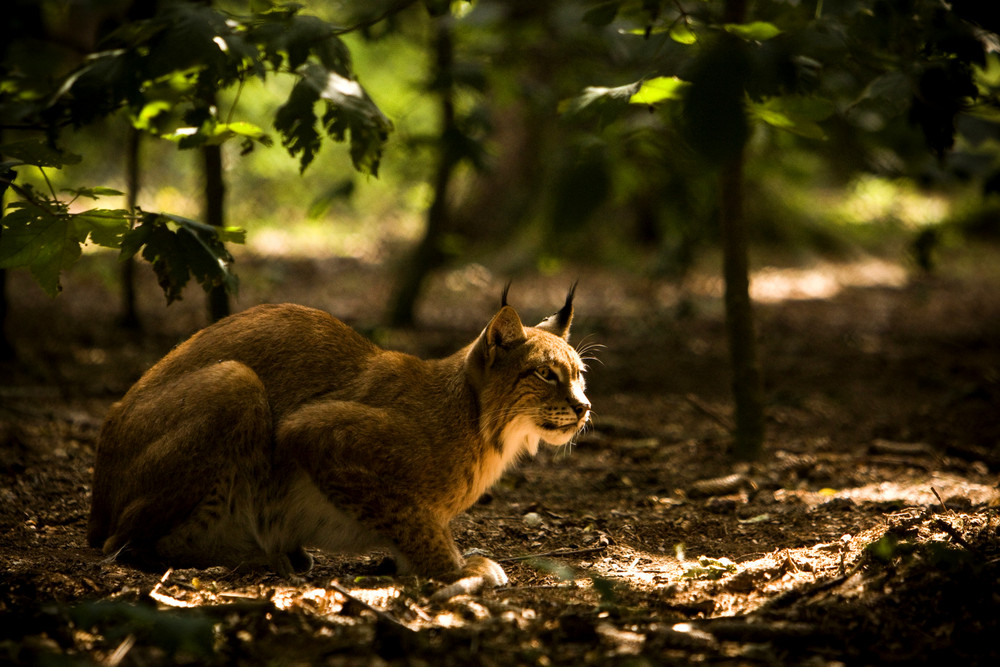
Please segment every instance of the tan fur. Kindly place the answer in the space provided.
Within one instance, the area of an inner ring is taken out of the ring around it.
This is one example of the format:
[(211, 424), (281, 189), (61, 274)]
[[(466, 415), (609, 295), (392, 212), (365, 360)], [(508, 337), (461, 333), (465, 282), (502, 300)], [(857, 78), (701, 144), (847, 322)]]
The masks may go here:
[(524, 327), (515, 311), (505, 304), (475, 342), (447, 358), (431, 361), (380, 349), (325, 312), (294, 305), (270, 305), (253, 308), (200, 331), (150, 369), (108, 413), (97, 447), (89, 542), (110, 555), (122, 552), (141, 561), (176, 566), (265, 564), (286, 576), (312, 566), (305, 546), (338, 552), (386, 548), (393, 552), (401, 572), (498, 585), (507, 579), (498, 565), (482, 557), (462, 559), (450, 533), (449, 521), (476, 501), (522, 454), (534, 455), (540, 441), (564, 445), (588, 420), (590, 406), (584, 394), (583, 362), (567, 341), (572, 311), (572, 292), (563, 310), (537, 327)]

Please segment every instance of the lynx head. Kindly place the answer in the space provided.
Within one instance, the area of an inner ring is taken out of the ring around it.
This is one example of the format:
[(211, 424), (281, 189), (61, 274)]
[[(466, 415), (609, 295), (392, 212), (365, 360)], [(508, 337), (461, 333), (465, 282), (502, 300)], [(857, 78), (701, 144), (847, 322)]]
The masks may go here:
[(507, 289), (504, 290), (501, 307), (469, 350), (466, 360), (466, 374), (479, 397), (480, 427), (483, 435), (508, 458), (524, 451), (534, 455), (541, 440), (554, 446), (568, 443), (589, 420), (591, 406), (585, 394), (584, 361), (568, 341), (573, 312), (574, 285), (561, 309), (534, 327), (525, 327), (516, 311), (506, 303)]

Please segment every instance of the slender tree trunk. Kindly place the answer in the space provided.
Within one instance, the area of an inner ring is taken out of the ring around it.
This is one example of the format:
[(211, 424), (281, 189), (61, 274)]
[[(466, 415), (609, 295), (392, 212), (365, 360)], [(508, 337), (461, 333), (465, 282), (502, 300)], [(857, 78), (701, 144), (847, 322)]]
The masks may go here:
[(8, 317), (7, 280), (7, 269), (0, 269), (0, 361), (10, 360), (15, 358), (15, 351), (7, 335), (7, 330), (6, 325)]
[[(739, 460), (755, 460), (761, 455), (764, 438), (763, 392), (757, 355), (752, 303), (749, 294), (749, 276), (748, 243), (743, 195), (745, 150), (742, 146), (723, 163), (720, 174), (720, 222), (724, 260), (725, 300), (726, 324), (732, 370), (732, 381), (736, 422), (732, 455)], [(746, 19), (746, 0), (726, 0), (723, 19), (727, 23), (743, 23)]]
[[(136, 305), (135, 272), (136, 263), (134, 257), (130, 257), (121, 264), (120, 271), (122, 287), (122, 309), (119, 322), (122, 327), (131, 330), (137, 330), (141, 328)], [(141, 134), (138, 130), (130, 126), (128, 130), (128, 141), (126, 159), (126, 182), (127, 198), (126, 207), (134, 217), (137, 209), (137, 200), (139, 188), (139, 154)], [(129, 226), (135, 226), (134, 218)]]
[(449, 184), (458, 161), (452, 144), (457, 131), (453, 96), (454, 88), (451, 80), (453, 65), (453, 40), (450, 28), (444, 21), (439, 21), (434, 41), (435, 55), (435, 70), (433, 79), (439, 85), (441, 128), (438, 142), (440, 154), (434, 180), (434, 199), (428, 211), (426, 228), (423, 237), (400, 273), (389, 313), (389, 325), (394, 326), (410, 326), (414, 323), (415, 305), (428, 275), (444, 262), (445, 256), (442, 250), (442, 241), (450, 225), (450, 214), (448, 200)]
[[(205, 207), (205, 223), (217, 227), (224, 227), (224, 207), (225, 187), (223, 175), (221, 145), (212, 145), (202, 147), (203, 164)], [(227, 316), (231, 313), (229, 298), (224, 286), (218, 285), (211, 289), (208, 296), (208, 304), (210, 320), (214, 322)]]
[(724, 262), (726, 324), (732, 370), (732, 382), (736, 422), (732, 455), (741, 460), (755, 460), (761, 455), (764, 437), (764, 421), (761, 376), (757, 358), (753, 308), (749, 293), (748, 245), (745, 216), (743, 210), (743, 151), (723, 165), (720, 177), (721, 200), (720, 215)]
[[(15, 358), (15, 351), (7, 335), (7, 325), (9, 306), (7, 295), (7, 269), (0, 269), (0, 360), (11, 360)], [(8, 187), (5, 180), (0, 185), (0, 219), (5, 212), (5, 198)], [(14, 177), (14, 172), (11, 170), (1, 175), (6, 179)], [(0, 143), (2, 143), (2, 130), (0, 130)]]

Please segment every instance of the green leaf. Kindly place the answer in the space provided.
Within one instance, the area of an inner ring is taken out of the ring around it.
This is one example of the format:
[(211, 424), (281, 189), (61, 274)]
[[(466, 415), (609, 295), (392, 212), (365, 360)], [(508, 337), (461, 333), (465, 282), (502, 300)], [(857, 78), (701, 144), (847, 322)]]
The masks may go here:
[(143, 257), (152, 264), (160, 285), (169, 303), (181, 299), (183, 289), (192, 276), (208, 291), (217, 285), (224, 285), (229, 292), (235, 293), (238, 288), (238, 279), (229, 269), (233, 259), (223, 243), (223, 237), (242, 240), (242, 231), (227, 227), (222, 230), (184, 217), (167, 214), (146, 214), (140, 224), (126, 234), (122, 244), (122, 259), (130, 258), (141, 248)]
[(205, 127), (199, 128), (195, 133), (181, 136), (181, 147), (188, 143), (197, 143), (197, 145), (220, 145), (231, 139), (239, 137), (258, 142), (265, 146), (273, 146), (273, 141), (259, 126), (246, 122), (234, 122), (230, 123), (209, 124)]
[(748, 109), (750, 116), (777, 128), (811, 139), (826, 139), (825, 132), (817, 122), (831, 116), (835, 109), (834, 104), (826, 99), (797, 96), (770, 97), (762, 102), (748, 101)]
[(183, 2), (172, 2), (164, 4), (156, 20), (161, 29), (154, 39), (147, 40), (148, 52), (144, 58), (145, 70), (152, 79), (192, 67), (199, 67), (206, 81), (217, 82), (226, 77), (226, 70), (237, 65), (229, 59), (225, 40), (232, 32), (223, 13), (206, 4)]
[(135, 256), (146, 244), (151, 236), (160, 228), (154, 224), (146, 224), (149, 218), (149, 214), (143, 216), (140, 222), (124, 234), (121, 245), (121, 252), (119, 256), (119, 261), (123, 262), (128, 260)]
[(328, 135), (338, 141), (344, 140), (346, 133), (350, 132), (350, 149), (353, 165), (358, 171), (376, 176), (384, 145), (393, 127), (391, 122), (374, 103), (357, 81), (347, 78), (336, 72), (317, 65), (308, 65), (302, 69), (303, 81), (312, 87), (326, 103), (327, 109), (323, 117), (323, 125)]
[(559, 113), (569, 116), (584, 115), (594, 115), (600, 117), (603, 122), (611, 122), (626, 108), (630, 100), (641, 88), (642, 82), (638, 81), (633, 83), (617, 87), (605, 87), (593, 86), (585, 88), (581, 95), (560, 102), (558, 109)]
[(266, 133), (258, 126), (247, 122), (235, 122), (217, 125), (216, 133), (227, 132), (233, 135), (246, 136), (256, 139), (260, 139), (266, 137)]
[(55, 148), (43, 140), (39, 139), (27, 139), (0, 145), (0, 155), (19, 160), (25, 164), (39, 167), (60, 168), (66, 165), (79, 164), (82, 160), (82, 156)]
[(331, 25), (316, 17), (308, 16), (295, 16), (287, 23), (283, 33), (283, 45), (287, 50), (289, 68), (294, 70), (306, 62), (311, 51), (318, 45), (329, 39), (335, 39)]
[(132, 123), (135, 128), (139, 130), (152, 131), (156, 129), (155, 122), (159, 116), (168, 112), (174, 107), (174, 104), (165, 100), (154, 100), (143, 105), (138, 114), (132, 118)]
[(80, 238), (88, 238), (90, 242), (108, 248), (116, 249), (120, 248), (123, 237), (130, 227), (130, 215), (128, 211), (123, 209), (93, 209), (71, 216), (71, 219), (76, 228), (75, 237)]
[(217, 227), (198, 221), (174, 214), (166, 213), (160, 213), (161, 217), (173, 222), (181, 227), (187, 228), (192, 231), (204, 236), (213, 236), (217, 237), (224, 242), (234, 242), (240, 244), (245, 243), (245, 239), (246, 233), (244, 229), (237, 227)]
[(685, 566), (684, 571), (681, 576), (685, 579), (693, 579), (716, 580), (720, 579), (727, 574), (738, 571), (738, 566), (729, 559), (724, 557), (719, 559), (700, 556), (697, 565), (693, 565)]
[(883, 122), (887, 119), (899, 116), (908, 111), (914, 94), (913, 83), (907, 73), (899, 71), (891, 71), (877, 77), (869, 83), (858, 100), (853, 103), (847, 110), (846, 114), (848, 119), (854, 121), (868, 114), (875, 114)]
[(638, 91), (628, 101), (633, 104), (643, 104), (650, 105), (667, 100), (675, 100), (682, 99), (684, 90), (691, 84), (676, 77), (658, 77), (643, 81)]
[(76, 197), (86, 197), (95, 200), (102, 196), (124, 196), (123, 192), (111, 188), (100, 186), (95, 187), (65, 188), (61, 191), (73, 194)]
[(59, 277), (62, 270), (70, 268), (81, 255), (81, 245), (88, 240), (104, 247), (117, 248), (129, 224), (128, 212), (123, 210), (92, 209), (81, 213), (68, 214), (60, 202), (38, 201), (34, 202), (14, 202), (8, 208), (8, 214), (2, 219), (3, 229), (0, 235), (0, 268), (27, 267), (49, 296), (55, 296), (61, 289)]
[(80, 244), (86, 239), (86, 233), (76, 229), (69, 216), (61, 214), (50, 208), (41, 206), (17, 207), (3, 218), (3, 231), (0, 235), (0, 268), (27, 267), (49, 296), (56, 296), (62, 288), (59, 279), (61, 270), (70, 267), (81, 255)]
[(783, 32), (778, 27), (771, 23), (762, 21), (756, 21), (745, 24), (725, 24), (724, 29), (730, 33), (748, 41), (766, 41), (775, 37)]
[(274, 127), (282, 136), (282, 144), (293, 157), (301, 153), (300, 170), (303, 173), (321, 147), (321, 136), (316, 128), (317, 118), (313, 108), (319, 97), (318, 93), (306, 80), (300, 80), (293, 88), (286, 103), (275, 112)]
[(2, 219), (2, 233), (0, 233), (0, 268), (9, 268), (29, 266), (39, 254), (41, 246), (38, 239), (44, 239), (50, 225), (57, 224), (60, 217), (51, 212), (27, 208), (23, 202), (15, 202), (8, 206), (8, 212)]
[(682, 44), (689, 45), (693, 44), (697, 42), (697, 36), (686, 22), (682, 21), (677, 21), (670, 29), (669, 34), (670, 38), (675, 41)]

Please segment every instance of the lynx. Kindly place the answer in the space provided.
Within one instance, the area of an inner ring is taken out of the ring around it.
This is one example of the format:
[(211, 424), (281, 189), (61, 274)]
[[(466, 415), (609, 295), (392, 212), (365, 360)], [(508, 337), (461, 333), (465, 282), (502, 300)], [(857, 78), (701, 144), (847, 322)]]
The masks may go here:
[(504, 293), (501, 307), (476, 340), (449, 357), (432, 361), (382, 349), (324, 311), (291, 304), (258, 306), (231, 316), (196, 333), (153, 366), (109, 411), (98, 440), (88, 541), (111, 556), (121, 553), (143, 563), (184, 567), (263, 565), (290, 579), (313, 567), (307, 547), (333, 552), (390, 551), (401, 574), (415, 574), (443, 581), (467, 581), (476, 587), (503, 585), (507, 579), (500, 565), (480, 555), (463, 559), (452, 537), (449, 521), (473, 504), (522, 454), (535, 455), (541, 442), (565, 445), (588, 423), (591, 405), (585, 395), (584, 362), (568, 341), (573, 312), (573, 289), (560, 310), (535, 327), (525, 327)]

